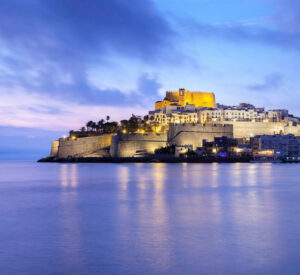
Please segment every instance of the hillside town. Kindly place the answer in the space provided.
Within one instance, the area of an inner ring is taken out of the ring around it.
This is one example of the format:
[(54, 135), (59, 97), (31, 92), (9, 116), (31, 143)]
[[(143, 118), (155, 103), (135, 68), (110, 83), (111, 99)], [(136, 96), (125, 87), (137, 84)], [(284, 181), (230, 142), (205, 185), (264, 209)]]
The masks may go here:
[(111, 121), (109, 116), (96, 122), (90, 121), (78, 131), (70, 131), (69, 137), (64, 137), (52, 142), (52, 146), (50, 156), (42, 160), (51, 161), (126, 161), (162, 161), (229, 162), (245, 162), (249, 161), (258, 162), (300, 162), (300, 118), (294, 116), (285, 109), (266, 110), (248, 103), (241, 103), (236, 106), (229, 106), (216, 103), (214, 93), (195, 92), (182, 89), (176, 91), (167, 92), (163, 100), (155, 102), (154, 109), (149, 111), (147, 115), (141, 116), (132, 115), (129, 119), (118, 122)]

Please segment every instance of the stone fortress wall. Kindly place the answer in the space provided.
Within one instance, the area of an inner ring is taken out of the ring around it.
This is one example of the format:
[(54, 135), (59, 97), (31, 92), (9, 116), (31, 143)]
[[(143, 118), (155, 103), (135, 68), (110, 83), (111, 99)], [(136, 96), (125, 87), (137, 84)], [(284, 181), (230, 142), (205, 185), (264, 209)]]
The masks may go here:
[(292, 134), (296, 136), (300, 136), (300, 124), (294, 124), (290, 122), (289, 123), (289, 124), (284, 127), (284, 134)]
[(232, 138), (233, 136), (233, 126), (228, 124), (170, 124), (168, 134), (168, 143), (176, 145), (192, 145), (194, 151), (198, 147), (202, 147), (203, 138), (208, 141), (213, 141), (215, 137), (219, 137), (226, 136)]
[(263, 135), (286, 134), (292, 134), (300, 136), (300, 125), (294, 125), (290, 124), (289, 126), (286, 122), (257, 122), (237, 121), (225, 121), (221, 122), (217, 122), (221, 124), (225, 123), (233, 126), (233, 134), (234, 138), (249, 138), (253, 137), (257, 135)]
[(69, 138), (62, 138), (52, 142), (52, 144), (50, 156), (60, 159), (65, 159), (69, 157), (76, 157), (101, 156), (100, 151), (110, 146), (109, 154), (113, 157), (129, 157), (138, 156), (138, 152), (154, 153), (155, 149), (167, 146), (168, 144), (181, 145), (192, 145), (194, 151), (197, 147), (201, 147), (203, 139), (211, 142), (216, 137), (220, 137), (224, 136), (238, 138), (249, 138), (258, 135), (289, 134), (300, 136), (300, 126), (291, 124), (288, 125), (284, 122), (255, 122), (231, 121), (224, 124), (219, 123), (215, 124), (170, 124), (168, 134), (156, 134), (152, 133), (144, 134), (124, 134), (120, 133), (117, 135), (107, 134), (99, 136), (80, 138), (74, 140)]
[(53, 142), (52, 140), (51, 147), (50, 156), (53, 157), (57, 156), (58, 154), (59, 140), (54, 140)]
[(110, 149), (110, 153), (111, 157), (130, 157), (137, 156), (136, 153), (140, 151), (141, 152), (154, 153), (155, 149), (163, 147), (167, 145), (167, 134), (155, 134), (151, 133), (143, 134), (124, 134), (120, 133), (117, 135), (112, 137), (112, 140)]
[(111, 140), (112, 134), (105, 134), (105, 135), (89, 137), (79, 138), (75, 139), (67, 138), (61, 138), (57, 141), (52, 141), (51, 156), (57, 157), (58, 159), (62, 159), (70, 157), (83, 157), (89, 154), (91, 154), (98, 150), (100, 150), (111, 145)]

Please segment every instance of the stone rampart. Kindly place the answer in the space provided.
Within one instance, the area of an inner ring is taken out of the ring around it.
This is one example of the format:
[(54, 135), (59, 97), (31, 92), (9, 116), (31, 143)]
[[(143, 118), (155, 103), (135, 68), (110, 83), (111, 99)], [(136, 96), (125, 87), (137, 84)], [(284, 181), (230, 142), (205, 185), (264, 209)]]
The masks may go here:
[(141, 152), (154, 153), (155, 149), (163, 147), (167, 145), (167, 138), (166, 134), (155, 134), (151, 133), (145, 134), (124, 134), (120, 133), (117, 135), (112, 137), (112, 141), (110, 149), (110, 155), (113, 157), (129, 157), (138, 156), (138, 153)]
[(105, 135), (88, 137), (73, 139), (75, 140), (68, 138), (60, 138), (58, 147), (57, 156), (60, 159), (71, 157), (82, 157), (86, 155), (90, 154), (98, 150), (102, 149), (111, 145), (111, 140), (112, 134), (103, 134)]
[(286, 122), (259, 122), (237, 121), (226, 121), (226, 123), (233, 125), (233, 133), (235, 138), (248, 138), (253, 137), (257, 135), (266, 135), (283, 134), (287, 134), (293, 131), (297, 133), (297, 127), (292, 126), (290, 127), (286, 127)]
[(223, 137), (221, 136), (233, 137), (233, 126), (226, 124), (170, 124), (168, 134), (168, 143), (171, 144), (184, 146), (182, 145), (192, 145), (194, 151), (198, 147), (202, 147), (203, 138), (208, 141), (213, 141), (215, 137)]
[(52, 142), (50, 156), (56, 157), (60, 159), (71, 157), (81, 157), (97, 155), (97, 151), (110, 146), (110, 155), (113, 157), (132, 157), (144, 152), (153, 153), (157, 149), (171, 144), (182, 145), (192, 145), (194, 151), (197, 147), (201, 147), (203, 139), (212, 142), (214, 138), (223, 136), (239, 138), (249, 138), (258, 135), (289, 134), (300, 136), (300, 125), (292, 124), (288, 124), (284, 122), (254, 122), (232, 121), (225, 124), (221, 123), (215, 124), (170, 124), (167, 134), (156, 134), (152, 133), (144, 134), (124, 134), (120, 133), (117, 135), (107, 134), (99, 136), (87, 137), (74, 139), (66, 138), (62, 138)]
[(289, 124), (284, 127), (284, 134), (292, 134), (296, 136), (300, 136), (300, 125), (298, 124), (294, 124), (293, 126), (293, 123), (291, 123)]
[(50, 156), (53, 157), (57, 156), (58, 154), (59, 140), (55, 140), (51, 142), (51, 147)]

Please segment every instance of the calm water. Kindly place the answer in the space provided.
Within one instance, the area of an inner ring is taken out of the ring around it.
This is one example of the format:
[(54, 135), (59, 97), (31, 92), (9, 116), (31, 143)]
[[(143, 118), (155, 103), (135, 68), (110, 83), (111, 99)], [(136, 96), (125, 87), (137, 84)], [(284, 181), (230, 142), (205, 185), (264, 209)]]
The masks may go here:
[(300, 274), (300, 165), (266, 164), (57, 164), (10, 162), (0, 162), (0, 274), (207, 274)]

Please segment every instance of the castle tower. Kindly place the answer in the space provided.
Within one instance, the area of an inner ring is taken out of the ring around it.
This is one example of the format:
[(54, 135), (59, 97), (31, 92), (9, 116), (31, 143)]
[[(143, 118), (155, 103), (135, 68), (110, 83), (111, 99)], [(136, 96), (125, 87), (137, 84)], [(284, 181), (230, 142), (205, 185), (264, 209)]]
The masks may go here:
[(179, 89), (179, 102), (178, 100), (179, 105), (184, 106), (185, 106), (185, 96), (186, 92), (184, 88), (180, 88), (182, 89)]

